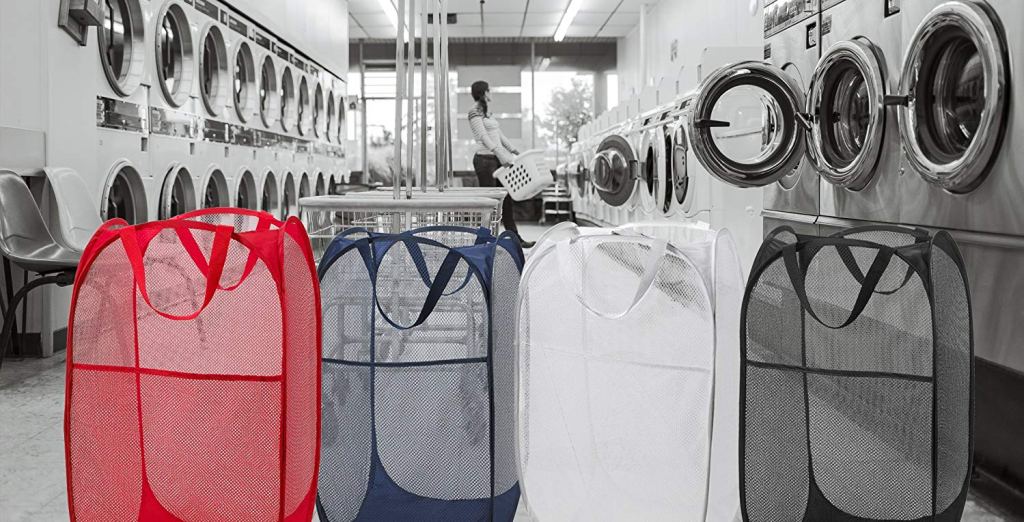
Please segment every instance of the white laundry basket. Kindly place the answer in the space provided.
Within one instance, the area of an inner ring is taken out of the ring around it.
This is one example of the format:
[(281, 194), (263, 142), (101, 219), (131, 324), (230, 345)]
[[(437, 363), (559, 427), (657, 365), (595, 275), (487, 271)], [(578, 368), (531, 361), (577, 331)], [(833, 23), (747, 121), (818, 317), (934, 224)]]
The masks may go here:
[(537, 164), (543, 161), (544, 150), (537, 150), (527, 151), (517, 156), (510, 166), (503, 167), (494, 172), (494, 176), (508, 191), (510, 196), (517, 201), (523, 201), (528, 200), (538, 195), (546, 188), (554, 183), (554, 179), (549, 172), (543, 169)]
[(520, 289), (518, 354), (518, 440), (521, 489), (531, 515), (540, 522), (657, 520), (730, 521), (739, 518), (738, 438), (739, 344), (738, 321), (744, 281), (729, 233), (696, 226), (640, 226), (611, 230), (560, 225), (540, 240), (527, 265)]

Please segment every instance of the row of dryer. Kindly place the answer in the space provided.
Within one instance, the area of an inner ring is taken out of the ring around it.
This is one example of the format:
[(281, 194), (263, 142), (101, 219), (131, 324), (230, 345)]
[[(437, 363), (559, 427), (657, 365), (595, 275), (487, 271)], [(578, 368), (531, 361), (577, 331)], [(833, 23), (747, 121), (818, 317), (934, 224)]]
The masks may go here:
[[(951, 230), (964, 253), (972, 292), (979, 393), (992, 398), (1018, 396), (1024, 388), (1024, 352), (1017, 341), (1024, 336), (1018, 305), (1007, 309), (1006, 303), (1024, 303), (1024, 214), (1019, 208), (1024, 192), (1024, 82), (1011, 76), (1024, 67), (1024, 34), (1013, 25), (1024, 18), (1024, 4), (1014, 0), (769, 0), (764, 7), (763, 47), (739, 52), (747, 58), (725, 66), (707, 59), (697, 67), (692, 81), (663, 82), (650, 109), (650, 94), (602, 116), (581, 131), (571, 175), (576, 208), (583, 219), (609, 225), (652, 219), (693, 219), (728, 227), (737, 234), (744, 265), (749, 266), (757, 238), (745, 237), (735, 223), (756, 211), (755, 235), (783, 224), (808, 233), (827, 234), (844, 227), (877, 223), (902, 224)], [(1008, 415), (1024, 419), (1023, 406), (1010, 398), (978, 404), (978, 461), (1002, 481), (1024, 485), (1024, 462), (1000, 441), (1024, 436), (1024, 425), (1004, 422)], [(695, 85), (686, 93), (672, 85)]]
[[(97, 93), (96, 98), (98, 205), (102, 220), (118, 217), (133, 223), (165, 218), (200, 207), (229, 206), (266, 210), (282, 217), (297, 213), (297, 198), (329, 192), (331, 186), (345, 181), (346, 82), (245, 17), (242, 11), (214, 0), (105, 0), (103, 22), (96, 32)], [(81, 172), (88, 182), (95, 176)]]

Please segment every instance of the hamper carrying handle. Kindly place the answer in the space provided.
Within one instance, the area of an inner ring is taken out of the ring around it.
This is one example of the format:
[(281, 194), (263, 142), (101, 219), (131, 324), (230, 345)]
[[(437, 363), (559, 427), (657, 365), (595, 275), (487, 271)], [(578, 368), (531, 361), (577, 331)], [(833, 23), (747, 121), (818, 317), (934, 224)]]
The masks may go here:
[[(180, 316), (163, 312), (153, 305), (147, 290), (144, 260), (144, 250), (139, 246), (138, 227), (127, 227), (119, 230), (119, 234), (134, 275), (135, 285), (148, 306), (158, 314), (168, 319), (181, 321), (194, 319), (200, 315), (210, 303), (219, 285), (234, 230), (229, 226), (213, 226), (214, 237), (207, 266), (209, 270), (203, 271), (206, 278), (206, 287), (202, 305), (192, 313)], [(205, 257), (197, 244), (187, 242), (182, 245), (193, 259)], [(202, 230), (208, 230), (204, 227), (197, 227), (195, 223), (166, 221), (161, 224), (165, 226), (181, 227), (187, 229), (196, 228)], [(183, 231), (190, 236), (189, 230)]]
[[(429, 318), (439, 301), (452, 278), (459, 263), (463, 257), (457, 250), (449, 250), (438, 271), (429, 287), (428, 295), (417, 319), (412, 325), (406, 326), (400, 325), (387, 314), (381, 305), (377, 292), (377, 276), (373, 276), (373, 290), (376, 307), (383, 319), (396, 329), (403, 330), (408, 330), (421, 325)], [(469, 281), (470, 274), (463, 286)]]
[[(861, 282), (861, 288), (850, 314), (846, 321), (839, 325), (831, 325), (822, 320), (813, 309), (806, 292), (805, 281), (806, 274), (798, 257), (798, 249), (802, 247), (809, 249), (811, 256), (817, 254), (822, 247), (831, 246), (838, 248), (850, 246), (837, 241), (836, 239), (812, 240), (797, 244), (789, 245), (782, 249), (782, 253), (786, 269), (794, 289), (803, 307), (817, 322), (830, 329), (842, 329), (853, 323), (863, 312), (887, 268), (894, 253), (893, 248), (871, 244), (870, 248), (877, 248), (878, 252), (868, 271)], [(853, 242), (852, 246), (870, 246), (859, 242)]]
[[(572, 254), (570, 246), (578, 240), (587, 238), (588, 236), (577, 236), (572, 239), (560, 241), (556, 244), (556, 251), (562, 278), (569, 283), (576, 298), (584, 308), (594, 315), (607, 319), (619, 319), (626, 316), (636, 308), (652, 286), (662, 264), (668, 247), (667, 241), (661, 239), (644, 236), (589, 236), (594, 239), (600, 237), (602, 242), (619, 242), (638, 243), (638, 239), (647, 240), (650, 250), (644, 262), (639, 283), (630, 304), (624, 311), (616, 313), (606, 313), (593, 308), (585, 299), (582, 292), (582, 281), (578, 288), (574, 283), (573, 270), (570, 264)], [(586, 264), (585, 258), (583, 262), (584, 268)]]

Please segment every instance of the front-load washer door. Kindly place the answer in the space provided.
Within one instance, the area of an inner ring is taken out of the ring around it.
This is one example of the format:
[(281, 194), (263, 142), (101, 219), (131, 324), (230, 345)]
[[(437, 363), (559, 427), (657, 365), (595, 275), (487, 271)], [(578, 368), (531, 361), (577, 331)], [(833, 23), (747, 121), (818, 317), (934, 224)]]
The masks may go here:
[(652, 214), (664, 210), (665, 194), (668, 177), (664, 157), (665, 153), (664, 146), (665, 129), (661, 125), (647, 129), (644, 133), (639, 151), (641, 158), (640, 174), (643, 181), (640, 191), (641, 208), (645, 213)]
[(801, 87), (782, 69), (763, 62), (747, 61), (719, 68), (703, 80), (695, 96), (688, 125), (691, 143), (695, 156), (710, 173), (720, 180), (741, 188), (767, 186), (777, 181), (795, 168), (806, 150), (805, 133), (810, 120), (804, 112), (805, 100)]
[(612, 207), (620, 207), (629, 201), (637, 184), (639, 165), (632, 147), (626, 139), (617, 134), (612, 134), (602, 140), (594, 157), (591, 172), (593, 185), (604, 202)]
[(886, 122), (886, 73), (879, 50), (867, 39), (858, 38), (838, 42), (825, 51), (813, 75), (807, 98), (807, 113), (813, 117), (808, 142), (808, 151), (823, 178), (832, 184), (858, 191), (870, 182), (881, 154)]
[(908, 160), (925, 180), (953, 193), (966, 193), (977, 187), (985, 178), (1005, 133), (1008, 103), (1008, 55), (1000, 24), (978, 1), (950, 1), (940, 5), (930, 12), (916, 30), (907, 49), (899, 89), (905, 96), (905, 105), (899, 109), (899, 126)]
[(664, 209), (666, 214), (679, 212), (686, 216), (691, 210), (692, 192), (688, 161), (689, 153), (689, 142), (686, 131), (686, 126), (681, 122), (669, 127), (665, 137), (666, 159), (669, 178)]
[(179, 165), (173, 165), (167, 172), (161, 190), (158, 211), (158, 219), (165, 220), (196, 209), (196, 195), (191, 175), (187, 168)]

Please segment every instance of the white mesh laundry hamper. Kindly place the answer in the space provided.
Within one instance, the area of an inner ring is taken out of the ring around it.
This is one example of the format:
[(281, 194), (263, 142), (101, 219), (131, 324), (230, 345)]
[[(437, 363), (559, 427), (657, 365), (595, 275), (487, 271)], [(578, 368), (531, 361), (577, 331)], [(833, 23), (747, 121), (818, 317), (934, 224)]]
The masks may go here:
[(743, 284), (734, 245), (728, 234), (697, 226), (632, 226), (614, 230), (581, 228), (561, 225), (539, 241), (525, 269), (520, 290), (518, 356), (518, 442), (521, 489), (529, 511), (540, 522), (661, 520), (730, 521), (738, 518), (738, 320)]

